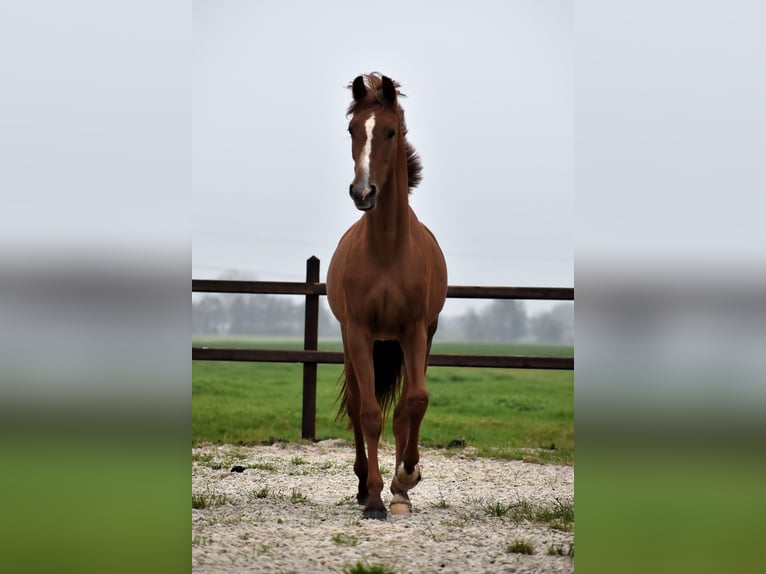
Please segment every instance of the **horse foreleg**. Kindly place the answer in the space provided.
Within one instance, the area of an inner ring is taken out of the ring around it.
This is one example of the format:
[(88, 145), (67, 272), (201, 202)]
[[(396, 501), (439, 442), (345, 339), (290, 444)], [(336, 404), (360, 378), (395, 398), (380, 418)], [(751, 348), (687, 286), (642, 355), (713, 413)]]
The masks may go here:
[[(393, 425), (396, 447), (395, 473), (400, 466), (403, 456), (403, 452), (409, 436), (409, 419), (406, 415), (406, 387), (402, 392), (394, 410)], [(393, 514), (401, 514), (411, 512), (411, 504), (407, 493), (398, 482), (395, 476), (391, 483), (390, 490), (393, 496), (390, 508)]]
[(348, 416), (354, 433), (355, 451), (354, 471), (358, 479), (358, 483), (357, 502), (362, 505), (366, 505), (368, 498), (367, 482), (368, 474), (368, 463), (365, 448), (364, 437), (361, 425), (361, 419), (358, 383), (352, 367), (348, 362), (345, 367), (346, 387), (346, 407)]
[(399, 399), (394, 409), (393, 420), (393, 432), (395, 437), (396, 449), (396, 461), (395, 468), (399, 466), (403, 456), (403, 452), (409, 436), (409, 419), (406, 415), (406, 387), (401, 392)]
[[(345, 352), (352, 365), (356, 380), (358, 393), (359, 432), (355, 430), (355, 435), (358, 459), (363, 448), (361, 438), (363, 438), (367, 448), (366, 465), (366, 491), (367, 497), (363, 516), (367, 518), (386, 519), (387, 512), (381, 498), (383, 483), (378, 461), (378, 449), (382, 428), (382, 413), (375, 397), (374, 374), (372, 355), (372, 338), (362, 330), (356, 331), (349, 329)], [(362, 492), (361, 475), (357, 473), (360, 479), (360, 495)]]

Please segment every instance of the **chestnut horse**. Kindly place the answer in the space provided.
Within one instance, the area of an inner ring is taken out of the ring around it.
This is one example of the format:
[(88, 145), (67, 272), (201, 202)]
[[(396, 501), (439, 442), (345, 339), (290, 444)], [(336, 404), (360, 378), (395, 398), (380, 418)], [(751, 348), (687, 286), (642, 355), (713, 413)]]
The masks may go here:
[(354, 99), (347, 111), (355, 172), (349, 191), (356, 207), (365, 213), (341, 238), (328, 268), (327, 295), (331, 309), (340, 323), (343, 341), (345, 378), (341, 392), (340, 418), (347, 413), (354, 433), (356, 454), (354, 470), (359, 480), (357, 499), (364, 507), (364, 518), (386, 519), (387, 512), (381, 497), (383, 484), (378, 461), (378, 447), (384, 420), (390, 406), (395, 403), (393, 425), (396, 444), (395, 472), (390, 488), (392, 495), (391, 512), (397, 514), (410, 512), (412, 507), (407, 493), (421, 479), (418, 445), (420, 426), (428, 405), (425, 376), (432, 340), (447, 293), (447, 273), (445, 260), (434, 236), (417, 218), (408, 201), (409, 192), (420, 182), (421, 162), (406, 138), (407, 131), (403, 111), (399, 104), (399, 84), (384, 76), (371, 74), (357, 77), (350, 85)]

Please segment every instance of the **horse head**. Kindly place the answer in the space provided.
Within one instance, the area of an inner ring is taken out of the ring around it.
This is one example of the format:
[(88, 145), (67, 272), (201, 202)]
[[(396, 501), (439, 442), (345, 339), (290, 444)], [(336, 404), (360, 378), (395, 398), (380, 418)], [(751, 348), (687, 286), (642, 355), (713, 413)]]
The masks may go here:
[[(392, 174), (401, 165), (407, 165), (406, 181), (408, 188), (414, 187), (420, 180), (420, 163), (416, 153), (405, 137), (407, 131), (403, 111), (398, 102), (399, 95), (398, 84), (386, 76), (371, 74), (357, 76), (350, 86), (353, 94), (353, 101), (347, 113), (351, 116), (348, 128), (352, 144), (352, 157), (355, 165), (354, 178), (349, 187), (349, 192), (358, 210), (367, 211), (375, 207), (379, 196), (393, 178)], [(400, 161), (403, 156), (407, 162)]]

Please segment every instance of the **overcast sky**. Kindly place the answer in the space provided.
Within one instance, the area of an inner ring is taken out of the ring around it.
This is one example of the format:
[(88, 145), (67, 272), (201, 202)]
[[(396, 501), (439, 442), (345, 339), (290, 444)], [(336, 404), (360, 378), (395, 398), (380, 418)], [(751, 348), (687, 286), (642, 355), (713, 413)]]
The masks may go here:
[(358, 74), (377, 70), (401, 82), (410, 140), (422, 157), (425, 177), (410, 199), (417, 216), (436, 234), (447, 260), (452, 285), (573, 286), (573, 123), (573, 14), (571, 2), (416, 2), (392, 0), (384, 6), (355, 2), (195, 2), (193, 48), (193, 278), (215, 278), (232, 269), (259, 280), (302, 281), (307, 257), (320, 257), (322, 281), (339, 237), (360, 215), (347, 194), (353, 171), (345, 110), (352, 96), (345, 86)]

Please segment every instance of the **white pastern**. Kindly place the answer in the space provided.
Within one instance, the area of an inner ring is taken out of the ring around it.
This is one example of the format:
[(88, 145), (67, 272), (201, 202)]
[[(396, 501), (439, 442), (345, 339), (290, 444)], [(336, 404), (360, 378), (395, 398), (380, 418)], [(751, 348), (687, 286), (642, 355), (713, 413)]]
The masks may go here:
[(402, 463), (401, 461), (396, 471), (394, 482), (396, 487), (406, 492), (415, 486), (422, 478), (420, 465), (416, 463), (412, 474), (408, 474), (405, 469), (403, 461)]
[(360, 159), (366, 188), (369, 177), (369, 167), (373, 134), (373, 130), (375, 123), (375, 114), (372, 114), (365, 122), (366, 140), (365, 145), (362, 151), (361, 159)]

